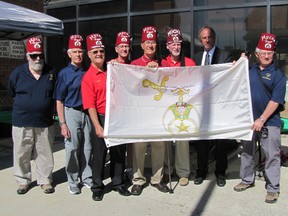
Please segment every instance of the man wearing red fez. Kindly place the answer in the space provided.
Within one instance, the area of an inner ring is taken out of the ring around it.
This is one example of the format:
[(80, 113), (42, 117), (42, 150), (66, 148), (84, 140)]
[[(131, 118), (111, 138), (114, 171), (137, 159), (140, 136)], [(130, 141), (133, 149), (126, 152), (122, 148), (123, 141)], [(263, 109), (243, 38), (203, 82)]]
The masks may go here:
[[(195, 62), (190, 58), (184, 56), (182, 50), (182, 35), (179, 29), (170, 29), (167, 34), (167, 41), (166, 46), (170, 54), (166, 58), (162, 59), (162, 67), (170, 67), (191, 66), (195, 66)], [(175, 146), (175, 165), (176, 173), (179, 178), (179, 183), (181, 186), (185, 186), (189, 184), (190, 167), (189, 148), (189, 141), (176, 141)], [(167, 181), (169, 176), (167, 174), (169, 173), (168, 168), (169, 167), (165, 166), (165, 173), (162, 181)], [(171, 173), (173, 173), (173, 159), (172, 160), (170, 165), (171, 169)], [(169, 152), (172, 153), (172, 147), (170, 142), (167, 147), (170, 147)], [(165, 164), (167, 165), (168, 160), (165, 153)], [(172, 154), (171, 154), (170, 158), (172, 158)]]
[[(142, 38), (141, 47), (144, 53), (141, 57), (131, 62), (131, 65), (146, 66), (152, 68), (157, 68), (159, 63), (156, 56), (157, 40), (157, 31), (155, 27), (151, 26), (147, 26), (142, 29)], [(144, 176), (144, 172), (145, 156), (147, 148), (148, 143), (145, 142), (141, 143), (137, 143), (133, 144), (133, 181), (133, 186), (131, 190), (132, 195), (136, 195), (137, 196), (141, 194), (144, 186), (146, 183), (146, 179)], [(152, 158), (151, 156), (152, 164), (152, 176), (150, 182), (152, 187), (156, 187), (160, 191), (165, 193), (169, 191), (169, 188), (162, 181), (164, 162), (165, 146), (166, 142), (153, 142), (151, 144)]]
[[(105, 111), (106, 105), (106, 78), (105, 47), (103, 43), (102, 36), (99, 34), (91, 34), (86, 37), (88, 56), (91, 61), (90, 67), (84, 76), (81, 84), (83, 104), (83, 109), (88, 111), (93, 126), (92, 133), (92, 169), (93, 185), (91, 189), (92, 193), (92, 199), (95, 201), (100, 201), (103, 199), (105, 186), (103, 184), (105, 161), (108, 149), (105, 143), (104, 138)], [(125, 164), (125, 146), (118, 145), (120, 146), (114, 146), (109, 148), (110, 158), (110, 175), (112, 180), (113, 190), (118, 191), (119, 195), (126, 196), (132, 195), (125, 186), (123, 179)]]
[(81, 89), (81, 82), (86, 70), (83, 66), (83, 56), (84, 52), (83, 45), (83, 39), (81, 35), (70, 35), (68, 45), (67, 55), (69, 56), (70, 61), (66, 67), (65, 67), (59, 72), (54, 93), (54, 98), (56, 101), (56, 106), (59, 119), (59, 124), (61, 128), (61, 133), (64, 138), (66, 153), (66, 171), (69, 190), (71, 194), (81, 194), (80, 186), (84, 185), (89, 188), (91, 188), (93, 184), (92, 175), (92, 171), (90, 166), (91, 150), (91, 136), (90, 136), (92, 128), (90, 119), (88, 113), (84, 111), (82, 102)]
[(24, 194), (28, 192), (30, 184), (32, 180), (30, 160), (32, 155), (36, 165), (36, 175), (37, 183), (43, 189), (44, 193), (49, 194), (54, 192), (54, 188), (51, 184), (52, 180), (52, 174), (54, 163), (52, 147), (54, 139), (53, 114), (54, 107), (53, 92), (56, 79), (56, 72), (49, 66), (44, 63), (43, 43), (41, 38), (35, 37), (27, 38), (26, 47), (26, 56), (28, 63), (16, 67), (9, 77), (8, 86), (8, 94), (14, 98), (12, 117), (12, 132), (14, 148), (14, 176), (19, 186), (17, 190), (17, 194)]
[(130, 63), (129, 59), (130, 49), (130, 45), (131, 41), (130, 34), (127, 32), (119, 32), (116, 37), (115, 50), (117, 54), (117, 58), (116, 58), (111, 61), (115, 61), (119, 63), (129, 64)]
[[(122, 31), (117, 33), (116, 37), (115, 50), (117, 54), (117, 56), (116, 58), (111, 60), (110, 63), (115, 63), (115, 62), (123, 64), (130, 64), (129, 56), (131, 48), (131, 37), (129, 33), (127, 32)], [(132, 144), (128, 144), (126, 145), (127, 157), (127, 164), (124, 171), (124, 175), (126, 178), (127, 179), (132, 180), (133, 173), (132, 166), (133, 168), (132, 148)]]
[(280, 156), (281, 140), (280, 130), (281, 126), (280, 112), (284, 104), (284, 100), (286, 88), (286, 78), (284, 72), (277, 67), (276, 59), (274, 59), (274, 55), (276, 43), (276, 37), (274, 34), (266, 33), (262, 33), (255, 51), (255, 55), (259, 63), (250, 66), (249, 73), (251, 93), (254, 122), (251, 127), (254, 132), (252, 141), (242, 141), (243, 149), (241, 159), (240, 176), (242, 180), (239, 184), (234, 187), (235, 191), (240, 192), (252, 187), (254, 187), (255, 180), (254, 159), (254, 155), (256, 147), (256, 143), (260, 141), (262, 150), (265, 154), (265, 165), (264, 169), (266, 184), (265, 186), (267, 193), (265, 200), (266, 203), (273, 203), (277, 202), (280, 191), (280, 174), (281, 160)]

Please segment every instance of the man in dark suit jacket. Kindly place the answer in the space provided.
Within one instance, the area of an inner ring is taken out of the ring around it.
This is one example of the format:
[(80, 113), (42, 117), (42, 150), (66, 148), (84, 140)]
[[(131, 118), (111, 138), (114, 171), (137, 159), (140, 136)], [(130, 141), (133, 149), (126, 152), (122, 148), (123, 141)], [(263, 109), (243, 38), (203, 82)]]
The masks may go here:
[[(202, 140), (196, 142), (197, 162), (198, 167), (194, 184), (198, 185), (202, 183), (206, 176), (208, 172), (208, 164), (210, 148), (211, 146), (215, 146), (215, 154), (216, 166), (215, 173), (217, 180), (217, 186), (221, 187), (225, 186), (226, 182), (225, 176), (225, 172), (228, 166), (227, 161), (227, 144), (228, 140)], [(232, 58), (231, 53), (220, 49), (215, 45), (216, 35), (215, 31), (209, 26), (205, 26), (200, 29), (199, 34), (199, 39), (204, 47), (203, 51), (199, 52), (194, 55), (194, 60), (197, 65), (203, 65), (212, 64), (225, 63), (232, 62)], [(207, 58), (207, 54), (209, 57)]]

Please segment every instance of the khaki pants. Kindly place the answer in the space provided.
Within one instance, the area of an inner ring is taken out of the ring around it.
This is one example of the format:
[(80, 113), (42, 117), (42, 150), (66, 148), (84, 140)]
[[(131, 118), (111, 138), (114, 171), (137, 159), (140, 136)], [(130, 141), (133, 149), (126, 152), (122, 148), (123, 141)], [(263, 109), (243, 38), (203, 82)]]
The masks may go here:
[[(174, 167), (175, 164), (176, 174), (177, 174), (179, 178), (189, 178), (190, 172), (190, 161), (189, 142), (187, 141), (176, 141), (175, 144), (175, 156), (173, 153), (174, 148), (173, 147), (173, 143), (169, 141), (167, 146), (169, 149), (170, 169), (172, 175)], [(168, 154), (167, 149), (166, 147), (165, 160), (165, 173), (167, 174), (169, 173), (168, 164)]]
[[(146, 183), (146, 179), (144, 175), (145, 156), (146, 152), (148, 143), (141, 142), (143, 143), (137, 143), (133, 144), (133, 181), (132, 179), (133, 184), (138, 185), (143, 185)], [(165, 148), (166, 142), (152, 142), (151, 145), (152, 175), (151, 180), (151, 184), (158, 184), (161, 182), (163, 175), (164, 160)]]
[(33, 152), (33, 158), (35, 162), (36, 168), (36, 177), (38, 185), (45, 184), (50, 184), (52, 181), (52, 174), (54, 163), (52, 147), (54, 140), (54, 127), (52, 126), (45, 128), (23, 127), (18, 127), (12, 126), (12, 132), (14, 147), (14, 174), (15, 178), (19, 185), (25, 185), (29, 184), (32, 180), (30, 160)]

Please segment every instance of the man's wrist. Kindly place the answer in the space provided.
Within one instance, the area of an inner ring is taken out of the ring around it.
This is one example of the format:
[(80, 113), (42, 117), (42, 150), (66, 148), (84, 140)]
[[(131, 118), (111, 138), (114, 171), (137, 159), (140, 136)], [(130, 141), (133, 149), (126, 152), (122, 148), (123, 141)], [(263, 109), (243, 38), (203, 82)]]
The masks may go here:
[(67, 121), (59, 121), (59, 125), (61, 126), (67, 123), (65, 122)]
[(262, 123), (265, 123), (265, 119), (262, 117), (259, 118)]

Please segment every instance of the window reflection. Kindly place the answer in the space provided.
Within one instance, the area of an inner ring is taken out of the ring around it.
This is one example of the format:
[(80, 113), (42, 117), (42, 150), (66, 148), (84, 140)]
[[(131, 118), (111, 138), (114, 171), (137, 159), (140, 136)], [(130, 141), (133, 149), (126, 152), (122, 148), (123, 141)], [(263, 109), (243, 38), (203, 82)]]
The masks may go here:
[(194, 52), (195, 53), (202, 49), (201, 43), (198, 39), (198, 32), (201, 27), (205, 25), (211, 26), (216, 32), (216, 44), (219, 48), (231, 51), (233, 55), (234, 59), (238, 59), (242, 51), (247, 50), (249, 51), (254, 50), (257, 44), (259, 35), (266, 29), (266, 8), (262, 7), (256, 8), (245, 8), (241, 9), (219, 10), (200, 11), (194, 13), (194, 21), (195, 19), (194, 27), (195, 33), (194, 37), (196, 42)]

